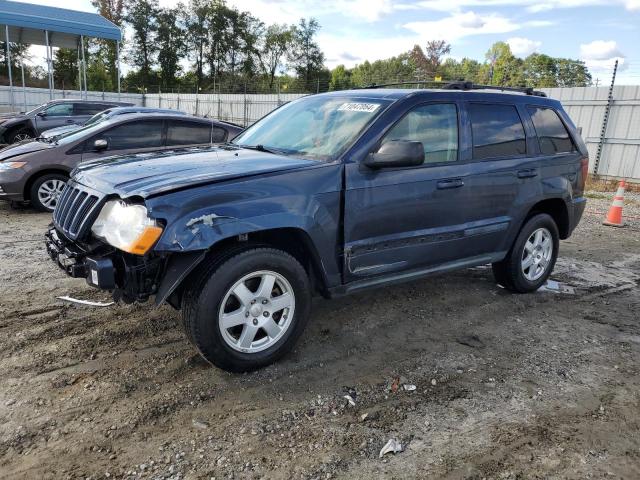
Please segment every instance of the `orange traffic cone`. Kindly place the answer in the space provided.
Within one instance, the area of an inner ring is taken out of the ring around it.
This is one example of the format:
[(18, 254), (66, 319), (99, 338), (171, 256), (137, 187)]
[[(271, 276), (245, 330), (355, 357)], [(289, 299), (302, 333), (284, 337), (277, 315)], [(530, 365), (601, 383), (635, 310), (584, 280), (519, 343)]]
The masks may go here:
[(618, 227), (622, 227), (624, 225), (623, 222), (622, 215), (624, 200), (625, 183), (623, 179), (619, 184), (619, 186), (611, 206), (604, 222), (602, 223), (605, 225)]

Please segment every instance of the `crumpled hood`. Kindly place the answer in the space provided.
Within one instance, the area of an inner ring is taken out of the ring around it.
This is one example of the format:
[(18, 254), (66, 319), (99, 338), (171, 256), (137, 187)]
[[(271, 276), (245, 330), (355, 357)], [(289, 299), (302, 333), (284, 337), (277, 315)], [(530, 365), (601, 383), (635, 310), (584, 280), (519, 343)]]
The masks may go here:
[(10, 145), (1, 149), (0, 150), (0, 161), (7, 160), (17, 156), (46, 150), (55, 147), (55, 145), (43, 142), (30, 140), (26, 140), (26, 141)]
[(110, 157), (84, 163), (77, 167), (72, 174), (75, 181), (105, 194), (116, 193), (122, 198), (137, 196), (145, 198), (157, 194), (174, 190), (223, 180), (304, 167), (317, 164), (317, 161), (273, 154), (230, 146), (218, 146), (214, 147), (201, 147)]

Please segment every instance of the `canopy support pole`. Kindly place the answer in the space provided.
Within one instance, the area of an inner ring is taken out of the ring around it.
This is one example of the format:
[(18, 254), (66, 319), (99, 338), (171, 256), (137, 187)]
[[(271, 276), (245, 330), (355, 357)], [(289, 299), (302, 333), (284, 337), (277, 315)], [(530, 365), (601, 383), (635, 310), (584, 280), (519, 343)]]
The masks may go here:
[(24, 111), (26, 112), (28, 111), (27, 102), (26, 86), (25, 81), (24, 62), (21, 62), (21, 66), (22, 82), (23, 95)]
[(81, 60), (80, 45), (78, 41), (76, 45), (77, 53), (77, 57), (78, 79), (78, 89), (80, 93), (82, 97), (83, 86), (82, 88), (82, 77)]
[(85, 94), (84, 98), (87, 99), (88, 97), (88, 88), (87, 84), (86, 67), (85, 55), (84, 42), (84, 36), (81, 36), (80, 39), (81, 40), (82, 58), (83, 75), (84, 81)]
[(49, 86), (50, 100), (54, 99), (53, 98), (53, 84), (51, 68), (51, 54), (49, 42), (49, 34), (48, 30), (45, 30), (45, 38), (46, 46), (47, 62), (48, 82)]
[(5, 25), (6, 45), (6, 51), (8, 67), (8, 73), (10, 88), (10, 97), (11, 111), (13, 111), (15, 107), (14, 106), (14, 97), (12, 76), (11, 59), (10, 47), (9, 30), (8, 25)]
[(116, 41), (116, 53), (117, 75), (117, 82), (118, 100), (120, 100), (121, 88), (121, 83), (120, 76), (121, 78), (120, 65), (120, 41)]

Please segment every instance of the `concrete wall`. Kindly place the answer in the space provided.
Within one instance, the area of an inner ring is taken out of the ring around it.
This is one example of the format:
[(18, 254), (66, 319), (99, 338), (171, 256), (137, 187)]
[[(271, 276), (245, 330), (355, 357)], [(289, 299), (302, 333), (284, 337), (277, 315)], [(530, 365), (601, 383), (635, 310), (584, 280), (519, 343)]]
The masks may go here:
[[(89, 92), (88, 98), (95, 100), (119, 100), (147, 106), (177, 109), (201, 116), (207, 116), (244, 125), (249, 125), (268, 113), (279, 105), (305, 95), (303, 94), (177, 94), (173, 93), (151, 94), (126, 94)], [(598, 172), (602, 176), (640, 181), (640, 86), (619, 86), (614, 88), (613, 102)], [(590, 171), (593, 172), (594, 165), (608, 94), (608, 87), (562, 88), (542, 89), (551, 97), (561, 100), (569, 114), (578, 127), (582, 127), (582, 133), (590, 152)], [(14, 88), (13, 94), (15, 110), (27, 110), (49, 100), (49, 93), (47, 89), (29, 88), (24, 91), (20, 88)], [(11, 111), (11, 97), (9, 87), (0, 85), (0, 111)], [(80, 92), (55, 90), (53, 98), (81, 98)]]

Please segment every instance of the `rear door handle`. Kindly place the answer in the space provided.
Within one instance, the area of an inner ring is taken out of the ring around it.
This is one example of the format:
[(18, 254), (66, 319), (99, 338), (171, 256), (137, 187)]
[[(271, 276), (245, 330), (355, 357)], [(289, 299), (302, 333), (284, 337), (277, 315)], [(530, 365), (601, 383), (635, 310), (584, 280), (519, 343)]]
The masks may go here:
[(457, 178), (455, 179), (451, 179), (441, 180), (437, 182), (437, 188), (440, 189), (445, 189), (458, 188), (464, 186), (464, 182), (461, 178)]
[(536, 177), (538, 172), (534, 169), (524, 169), (526, 170), (521, 170), (517, 172), (518, 179), (519, 178), (529, 178)]

